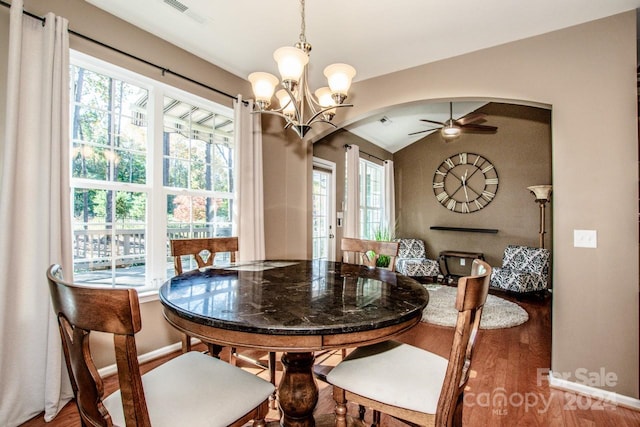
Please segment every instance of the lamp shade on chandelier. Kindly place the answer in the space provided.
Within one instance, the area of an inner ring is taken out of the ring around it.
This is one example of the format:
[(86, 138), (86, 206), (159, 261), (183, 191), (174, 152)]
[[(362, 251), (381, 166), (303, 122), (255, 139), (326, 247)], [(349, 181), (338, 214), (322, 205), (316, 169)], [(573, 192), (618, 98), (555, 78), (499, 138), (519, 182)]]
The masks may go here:
[[(248, 77), (253, 90), (258, 113), (264, 113), (276, 115), (285, 119), (286, 123), (285, 128), (292, 128), (302, 139), (314, 123), (324, 123), (336, 127), (331, 121), (335, 114), (336, 108), (353, 106), (345, 103), (352, 80), (357, 71), (350, 65), (338, 63), (327, 66), (324, 70), (324, 74), (327, 79), (328, 87), (322, 87), (312, 93), (308, 86), (308, 74), (309, 54), (312, 46), (306, 41), (305, 30), (305, 1), (301, 0), (301, 31), (298, 42), (293, 46), (281, 47), (274, 52), (273, 56), (278, 66), (280, 80), (272, 74), (264, 72), (252, 72)], [(274, 93), (279, 103), (279, 108), (269, 109)], [(276, 92), (278, 86), (282, 87)]]

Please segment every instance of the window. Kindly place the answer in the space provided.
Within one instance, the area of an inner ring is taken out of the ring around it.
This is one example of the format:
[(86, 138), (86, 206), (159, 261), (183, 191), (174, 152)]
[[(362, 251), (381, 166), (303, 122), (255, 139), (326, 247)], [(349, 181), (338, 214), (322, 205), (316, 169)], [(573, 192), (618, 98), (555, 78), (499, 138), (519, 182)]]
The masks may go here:
[(170, 255), (169, 238), (230, 236), (233, 228), (234, 190), (234, 170), (233, 121), (230, 109), (75, 52), (71, 56), (71, 134), (74, 274), (76, 282), (88, 284), (135, 287), (140, 291), (153, 290), (173, 274), (173, 261)]
[(364, 159), (360, 159), (360, 238), (374, 240), (376, 233), (380, 231), (382, 227), (382, 216), (384, 205), (384, 185), (383, 178), (384, 176), (383, 167)]

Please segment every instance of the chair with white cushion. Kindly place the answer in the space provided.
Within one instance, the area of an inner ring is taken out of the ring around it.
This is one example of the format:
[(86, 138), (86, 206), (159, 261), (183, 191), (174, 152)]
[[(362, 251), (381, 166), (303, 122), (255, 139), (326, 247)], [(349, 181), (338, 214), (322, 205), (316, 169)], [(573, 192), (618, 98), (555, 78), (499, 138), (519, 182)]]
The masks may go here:
[[(257, 376), (217, 359), (195, 351), (182, 354), (141, 376), (134, 335), (141, 330), (140, 308), (136, 289), (110, 289), (79, 286), (63, 281), (60, 265), (52, 265), (47, 273), (53, 308), (58, 321), (68, 373), (83, 426), (140, 426), (144, 427), (207, 426), (241, 426), (254, 419), (253, 426), (265, 426), (264, 419), (268, 411), (269, 397), (275, 389), (273, 385)], [(103, 384), (92, 359), (89, 339), (91, 330), (113, 334), (120, 389), (105, 398)]]
[(399, 248), (398, 257), (396, 263), (396, 271), (406, 276), (417, 277), (436, 277), (441, 274), (439, 263), (437, 260), (427, 258), (424, 241), (419, 239), (402, 238), (396, 240), (399, 244)]
[(394, 341), (388, 341), (356, 349), (328, 373), (327, 379), (334, 387), (336, 426), (342, 427), (346, 425), (347, 400), (374, 409), (374, 425), (379, 425), (381, 412), (409, 423), (424, 426), (461, 426), (463, 401), (463, 392), (469, 377), (472, 353), (482, 313), (482, 309), (487, 297), (491, 267), (483, 261), (474, 259), (471, 275), (459, 279), (455, 304), (458, 314), (451, 350), (448, 359), (420, 348)]

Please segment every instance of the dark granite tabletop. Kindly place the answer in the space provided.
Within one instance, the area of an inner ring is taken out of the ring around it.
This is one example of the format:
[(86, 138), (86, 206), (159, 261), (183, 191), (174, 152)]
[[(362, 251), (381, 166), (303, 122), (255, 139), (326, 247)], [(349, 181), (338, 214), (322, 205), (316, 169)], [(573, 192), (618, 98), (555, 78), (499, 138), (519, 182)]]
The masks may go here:
[(428, 301), (429, 295), (422, 285), (410, 278), (389, 271), (336, 262), (318, 261), (288, 261), (241, 262), (234, 265), (192, 271), (170, 279), (159, 290), (160, 299), (165, 308), (178, 316), (200, 324), (229, 330), (276, 335), (318, 335), (348, 333), (381, 328), (401, 323), (420, 316)]

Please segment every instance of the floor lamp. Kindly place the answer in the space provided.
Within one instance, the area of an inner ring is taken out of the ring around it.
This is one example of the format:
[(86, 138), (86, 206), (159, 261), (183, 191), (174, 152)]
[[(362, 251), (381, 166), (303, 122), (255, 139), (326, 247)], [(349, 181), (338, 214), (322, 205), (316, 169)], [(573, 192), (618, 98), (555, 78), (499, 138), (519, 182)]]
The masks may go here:
[(534, 186), (527, 187), (535, 197), (535, 202), (539, 204), (540, 210), (539, 244), (540, 248), (544, 248), (545, 222), (545, 207), (546, 203), (550, 202), (550, 197), (552, 190), (552, 185), (536, 185)]

